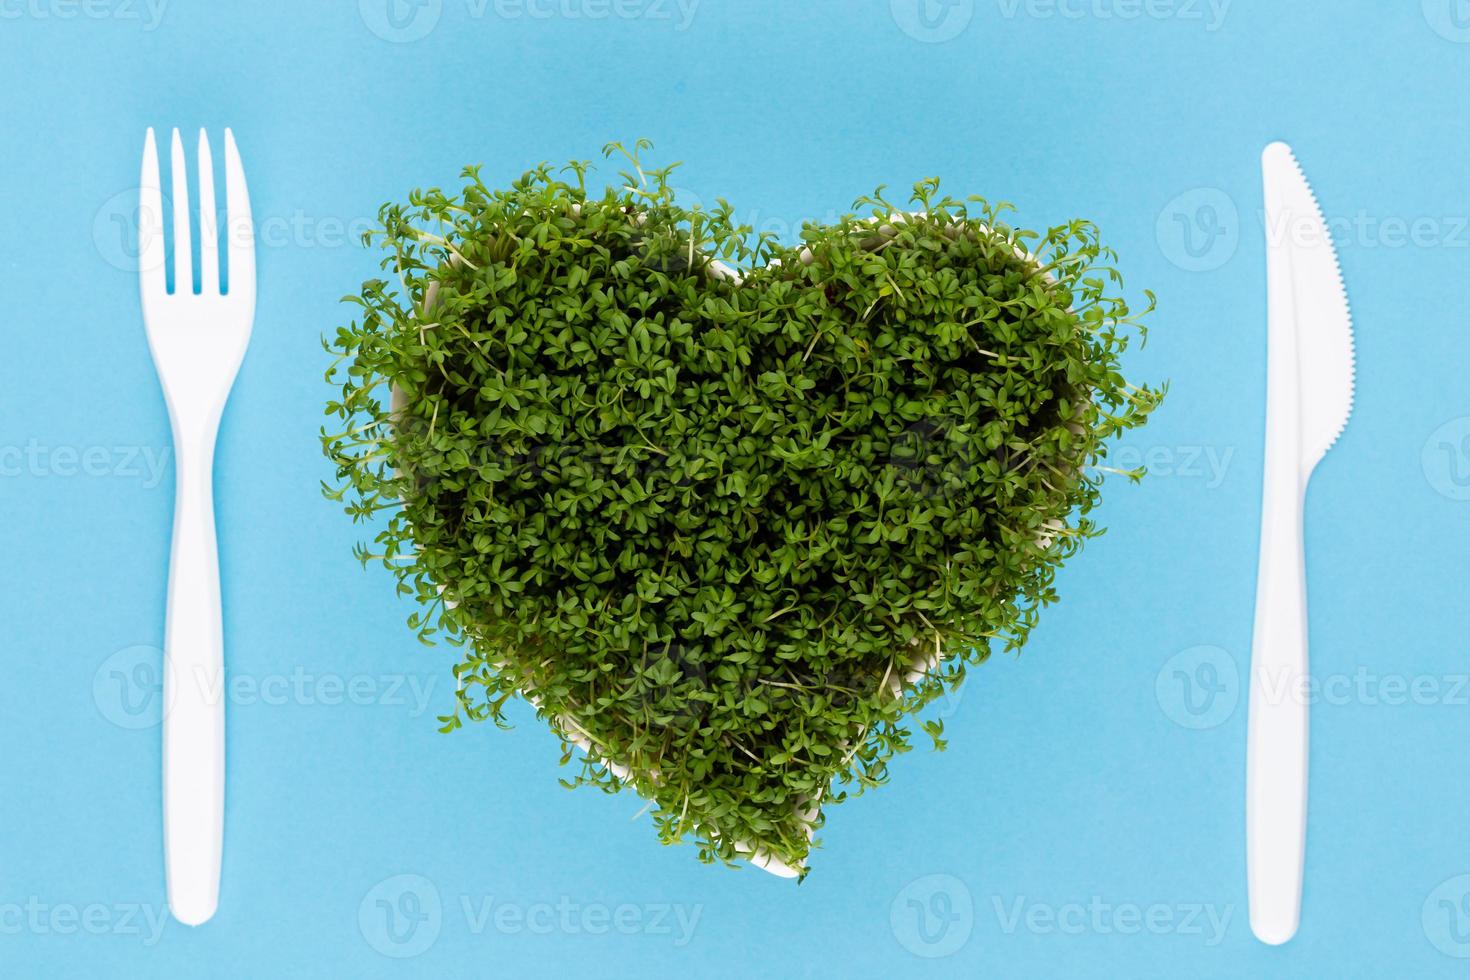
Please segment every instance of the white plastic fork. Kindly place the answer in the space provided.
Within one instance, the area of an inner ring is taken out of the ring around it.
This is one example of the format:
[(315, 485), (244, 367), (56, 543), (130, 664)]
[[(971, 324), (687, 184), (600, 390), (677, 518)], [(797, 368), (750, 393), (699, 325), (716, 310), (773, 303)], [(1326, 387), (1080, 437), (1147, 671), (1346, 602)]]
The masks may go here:
[(169, 908), (179, 922), (196, 926), (209, 920), (217, 910), (222, 853), (224, 785), (224, 701), (223, 636), (213, 493), (213, 462), (218, 425), (249, 341), (254, 316), (256, 287), (254, 234), (245, 175), (231, 131), (225, 130), (227, 218), (228, 293), (222, 293), (211, 150), (206, 132), (200, 131), (198, 153), (200, 292), (194, 293), (187, 167), (178, 129), (172, 135), (172, 186), (175, 288), (168, 292), (159, 158), (153, 129), (147, 131), (140, 184), (139, 243), (141, 301), (148, 341), (168, 407), (174, 443), (176, 493), (164, 653), (163, 788), (166, 872)]

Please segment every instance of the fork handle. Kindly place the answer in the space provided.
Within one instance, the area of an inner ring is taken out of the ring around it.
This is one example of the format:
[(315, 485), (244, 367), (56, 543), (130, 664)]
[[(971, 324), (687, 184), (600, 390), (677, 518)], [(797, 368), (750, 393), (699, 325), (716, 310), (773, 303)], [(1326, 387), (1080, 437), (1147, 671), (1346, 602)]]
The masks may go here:
[(222, 854), (224, 781), (224, 685), (222, 619), (212, 482), (214, 434), (180, 439), (176, 433), (176, 496), (166, 624), (163, 774), (166, 872), (169, 904), (174, 918), (187, 925), (198, 925), (210, 919), (217, 908)]

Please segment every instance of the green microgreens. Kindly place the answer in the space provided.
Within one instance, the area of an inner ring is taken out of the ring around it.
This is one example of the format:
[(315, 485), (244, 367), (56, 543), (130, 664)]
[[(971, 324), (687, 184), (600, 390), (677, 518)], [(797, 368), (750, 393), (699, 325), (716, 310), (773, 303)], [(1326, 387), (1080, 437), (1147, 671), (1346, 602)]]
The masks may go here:
[[(424, 190), (380, 212), (388, 278), (363, 284), (355, 321), (331, 339), (334, 430), (321, 433), (338, 480), (323, 489), (356, 519), (380, 528), (359, 559), (384, 563), (421, 607), (409, 620), (425, 643), (440, 634), (463, 646), (456, 713), (441, 719), (447, 732), (467, 719), (503, 723), (506, 702), (523, 695), (564, 740), (564, 764), (588, 749), (571, 784), (634, 789), (648, 799), (663, 842), (694, 838), (702, 859), (729, 861), (754, 851), (803, 867), (823, 805), (885, 782), (891, 757), (909, 749), (909, 720), (1000, 647), (1018, 649), (1051, 601), (1055, 571), (1093, 535), (1107, 439), (1144, 423), (1163, 391), (1124, 382), (1119, 361), (1139, 323), (1093, 224), (1078, 220), (1038, 235), (1005, 224), (1007, 206), (941, 196), (937, 179), (920, 182), (903, 208), (876, 193), (833, 227), (808, 225), (794, 247), (739, 225), (726, 201), (706, 212), (678, 206), (667, 169), (647, 168), (643, 143), (605, 148), (628, 162), (620, 186), (588, 194), (589, 164), (534, 168), (504, 190), (491, 190), (471, 167), (459, 195)], [(744, 282), (715, 272), (715, 257), (742, 269)], [(942, 748), (941, 723), (921, 724)]]

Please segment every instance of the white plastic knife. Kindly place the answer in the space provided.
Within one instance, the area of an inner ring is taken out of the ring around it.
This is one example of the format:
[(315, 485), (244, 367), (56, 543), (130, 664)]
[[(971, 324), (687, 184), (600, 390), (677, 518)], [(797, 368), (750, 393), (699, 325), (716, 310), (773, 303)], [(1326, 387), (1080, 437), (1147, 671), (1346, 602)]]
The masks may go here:
[(1247, 758), (1247, 861), (1251, 928), (1260, 941), (1275, 945), (1291, 940), (1299, 925), (1305, 847), (1308, 733), (1308, 642), (1303, 534), (1305, 492), (1314, 469), (1341, 434), (1351, 414), (1354, 386), (1354, 355), (1350, 312), (1334, 246), (1317, 201), (1289, 146), (1274, 142), (1263, 153), (1269, 294), (1267, 420), (1261, 543), (1251, 669)]

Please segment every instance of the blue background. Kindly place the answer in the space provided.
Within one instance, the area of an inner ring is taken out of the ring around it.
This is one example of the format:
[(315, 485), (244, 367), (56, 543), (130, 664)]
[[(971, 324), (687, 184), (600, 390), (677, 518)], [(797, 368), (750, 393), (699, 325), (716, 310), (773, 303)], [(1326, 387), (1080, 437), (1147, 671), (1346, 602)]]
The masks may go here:
[[(628, 0), (615, 8), (445, 0), (386, 14), (384, 3), (170, 0), (157, 20), (139, 0), (0, 0), (0, 466), (10, 557), (0, 565), (5, 678), (0, 693), (0, 974), (7, 976), (738, 976), (1462, 976), (1470, 949), (1466, 654), (1465, 551), (1470, 545), (1470, 401), (1463, 283), (1470, 260), (1466, 114), (1470, 4), (1234, 1), (1222, 11), (1188, 0), (1009, 1), (917, 0), (701, 0), (687, 19), (673, 0)], [(449, 649), (418, 646), (385, 572), (363, 572), (349, 554), (361, 533), (321, 495), (322, 336), (345, 318), (339, 299), (376, 268), (351, 232), (414, 186), (453, 186), (467, 162), (504, 182), (535, 161), (595, 157), (605, 140), (652, 137), (691, 201), (728, 197), (747, 222), (789, 235), (873, 189), (942, 174), (951, 190), (1013, 201), (1030, 227), (1089, 216), (1118, 250), (1130, 286), (1160, 293), (1151, 344), (1128, 359), (1131, 375), (1173, 384), (1165, 409), (1123, 448), (1157, 470), (1142, 486), (1111, 480), (1102, 519), (1112, 529), (1062, 575), (1062, 595), (1020, 657), (997, 656), (942, 713), (952, 748), (902, 758), (888, 788), (834, 810), (805, 884), (698, 865), (691, 848), (659, 848), (639, 800), (559, 788), (558, 746), (521, 705), (515, 731), (435, 732), (451, 698)], [(168, 420), (144, 339), (126, 241), (144, 128), (237, 131), (261, 231), (259, 317), (218, 445), (218, 498), (229, 670), (229, 791), (222, 910), (205, 928), (147, 924), (164, 914), (156, 684), (172, 502), (172, 470), (147, 471), (169, 448)], [(1307, 517), (1314, 669), (1329, 680), (1314, 708), (1307, 890), (1300, 936), (1283, 949), (1258, 945), (1247, 925), (1243, 848), (1244, 697), (1253, 601), (1264, 390), (1264, 258), (1257, 154), (1273, 138), (1292, 141), (1336, 229), (1356, 321), (1359, 371), (1355, 419), (1315, 479)]]

